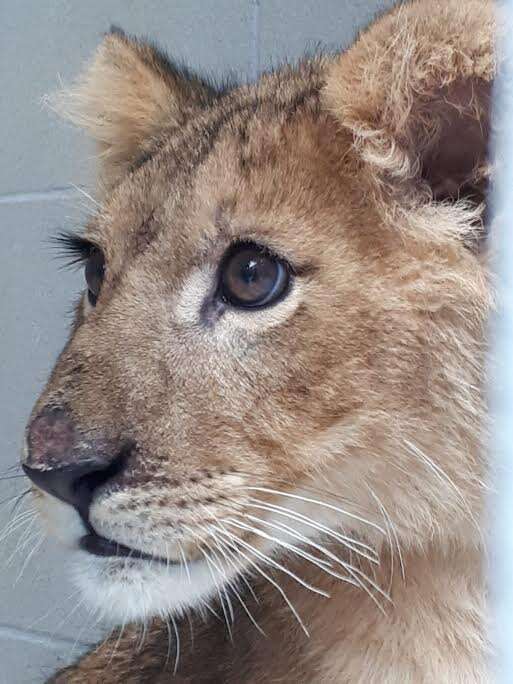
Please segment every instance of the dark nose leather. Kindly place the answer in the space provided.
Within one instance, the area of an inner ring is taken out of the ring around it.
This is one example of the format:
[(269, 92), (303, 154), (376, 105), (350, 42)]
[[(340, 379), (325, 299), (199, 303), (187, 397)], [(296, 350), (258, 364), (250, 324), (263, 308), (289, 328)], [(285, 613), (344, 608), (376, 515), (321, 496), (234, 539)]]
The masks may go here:
[(46, 408), (35, 417), (29, 425), (27, 435), (27, 456), (23, 466), (24, 472), (38, 487), (55, 497), (75, 507), (87, 524), (89, 509), (94, 490), (120, 472), (125, 460), (126, 449), (122, 450), (106, 440), (87, 440), (78, 433), (68, 412), (60, 408)]

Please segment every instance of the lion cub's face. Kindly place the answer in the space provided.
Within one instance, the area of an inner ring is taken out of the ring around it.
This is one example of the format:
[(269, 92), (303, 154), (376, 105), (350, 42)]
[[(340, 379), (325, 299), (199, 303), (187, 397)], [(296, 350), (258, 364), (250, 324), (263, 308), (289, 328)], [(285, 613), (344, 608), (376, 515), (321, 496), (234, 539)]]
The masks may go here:
[[(41, 513), (56, 534), (77, 549), (76, 576), (93, 603), (118, 619), (132, 619), (179, 609), (218, 591), (219, 585), (248, 567), (253, 571), (321, 536), (343, 528), (353, 551), (371, 546), (378, 555), (392, 524), (400, 545), (419, 547), (435, 539), (473, 541), (480, 500), (481, 364), (482, 331), (487, 307), (485, 276), (479, 259), (466, 243), (475, 230), (476, 212), (467, 205), (426, 200), (430, 178), (386, 181), (355, 144), (355, 127), (343, 125), (335, 89), (346, 78), (344, 58), (334, 65), (320, 60), (264, 78), (258, 85), (221, 94), (175, 70), (151, 49), (117, 34), (108, 37), (76, 92), (63, 102), (100, 142), (103, 154), (101, 206), (81, 237), (65, 238), (77, 258), (85, 263), (87, 286), (78, 308), (73, 332), (32, 415), (25, 466), (37, 485)], [(479, 140), (476, 155), (482, 155), (486, 141)]]

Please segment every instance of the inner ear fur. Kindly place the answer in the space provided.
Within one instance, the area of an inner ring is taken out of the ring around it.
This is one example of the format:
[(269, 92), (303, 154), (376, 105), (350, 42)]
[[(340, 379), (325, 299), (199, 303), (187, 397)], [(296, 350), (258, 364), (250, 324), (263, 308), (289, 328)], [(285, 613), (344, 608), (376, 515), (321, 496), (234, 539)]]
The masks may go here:
[(392, 191), (439, 200), (465, 199), (481, 203), (485, 197), (489, 170), (487, 154), (490, 126), (491, 89), (496, 68), (494, 3), (488, 0), (418, 0), (402, 5), (383, 17), (362, 34), (353, 46), (333, 63), (328, 74), (324, 95), (326, 104), (345, 128), (351, 131), (355, 146), (380, 186)]
[(128, 36), (121, 29), (114, 28), (104, 38), (84, 72), (73, 85), (49, 98), (50, 106), (66, 118), (87, 131), (97, 144), (100, 164), (99, 174), (101, 186), (106, 189), (115, 184), (131, 167), (148, 154), (163, 129), (182, 126), (192, 112), (207, 105), (218, 94), (206, 82), (173, 64), (166, 55), (153, 45)]

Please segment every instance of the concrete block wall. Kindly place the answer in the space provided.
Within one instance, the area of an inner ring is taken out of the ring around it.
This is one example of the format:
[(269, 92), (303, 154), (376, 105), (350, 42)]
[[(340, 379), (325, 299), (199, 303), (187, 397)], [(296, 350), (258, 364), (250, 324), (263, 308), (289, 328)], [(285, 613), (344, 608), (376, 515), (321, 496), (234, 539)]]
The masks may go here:
[(66, 336), (72, 303), (82, 285), (82, 274), (61, 270), (49, 245), (49, 237), (61, 228), (79, 227), (92, 209), (91, 203), (76, 187), (92, 189), (93, 149), (78, 131), (59, 121), (40, 106), (41, 96), (73, 78), (111, 24), (119, 25), (128, 32), (150, 37), (192, 67), (216, 76), (230, 73), (241, 79), (254, 79), (262, 69), (321, 46), (332, 48), (348, 46), (358, 30), (379, 11), (395, 4), (395, 0), (91, 0), (82, 3), (77, 0), (25, 0), (15, 3), (0, 3), (0, 376), (0, 684), (36, 684), (45, 680), (55, 669), (75, 659), (91, 643), (99, 639), (105, 627), (97, 626), (67, 577), (68, 555), (44, 536), (28, 517), (10, 530), (8, 526), (18, 513), (28, 510), (30, 502), (13, 510), (14, 496), (28, 485), (9, 468), (17, 462), (20, 452), (23, 427), (34, 400)]

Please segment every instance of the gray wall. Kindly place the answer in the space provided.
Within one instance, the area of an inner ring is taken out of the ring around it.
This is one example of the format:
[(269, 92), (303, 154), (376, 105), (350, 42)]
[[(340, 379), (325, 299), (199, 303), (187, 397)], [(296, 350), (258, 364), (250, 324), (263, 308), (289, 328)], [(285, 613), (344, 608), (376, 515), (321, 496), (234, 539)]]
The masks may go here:
[(73, 185), (91, 189), (93, 151), (81, 134), (57, 120), (39, 104), (43, 95), (72, 78), (112, 22), (133, 33), (151, 36), (174, 56), (207, 73), (220, 75), (231, 72), (244, 79), (254, 79), (262, 68), (321, 45), (332, 48), (349, 44), (360, 26), (365, 25), (379, 9), (393, 5), (395, 0), (87, 0), (20, 0), (16, 3), (0, 0), (0, 225), (2, 233), (0, 271), (0, 474), (0, 485), (0, 575), (0, 684), (25, 684), (43, 681), (56, 668), (74, 659), (91, 642), (100, 637), (102, 628), (94, 623), (66, 576), (67, 555), (43, 537), (36, 525), (10, 529), (5, 527), (24, 506), (12, 512), (12, 502), (4, 501), (25, 487), (23, 479), (5, 471), (19, 459), (22, 430), (29, 410), (65, 338), (71, 303), (82, 284), (82, 275), (61, 271), (48, 245), (48, 237), (62, 227), (79, 227), (93, 206)]

